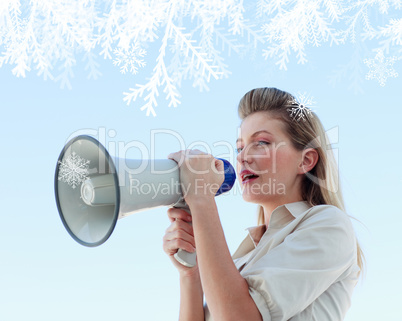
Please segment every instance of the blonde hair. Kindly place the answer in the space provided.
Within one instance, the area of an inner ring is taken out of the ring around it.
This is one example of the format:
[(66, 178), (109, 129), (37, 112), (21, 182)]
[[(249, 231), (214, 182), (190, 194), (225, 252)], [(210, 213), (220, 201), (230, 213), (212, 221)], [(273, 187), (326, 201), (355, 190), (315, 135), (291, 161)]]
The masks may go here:
[[(338, 172), (337, 165), (332, 150), (326, 148), (328, 140), (323, 126), (317, 115), (313, 112), (301, 120), (294, 119), (291, 115), (291, 108), (294, 107), (295, 97), (288, 93), (275, 88), (258, 88), (250, 91), (244, 95), (239, 104), (238, 109), (239, 116), (243, 120), (252, 113), (259, 112), (269, 112), (270, 116), (280, 120), (284, 123), (286, 132), (291, 140), (293, 146), (298, 150), (303, 150), (307, 148), (313, 148), (318, 152), (319, 158), (315, 167), (309, 172), (305, 176), (302, 183), (302, 198), (311, 206), (323, 204), (333, 205), (345, 212), (345, 209), (343, 197), (338, 180)], [(362, 272), (364, 263), (364, 255), (357, 241), (357, 262)], [(259, 205), (258, 214), (258, 224), (264, 224), (264, 215), (263, 208)]]

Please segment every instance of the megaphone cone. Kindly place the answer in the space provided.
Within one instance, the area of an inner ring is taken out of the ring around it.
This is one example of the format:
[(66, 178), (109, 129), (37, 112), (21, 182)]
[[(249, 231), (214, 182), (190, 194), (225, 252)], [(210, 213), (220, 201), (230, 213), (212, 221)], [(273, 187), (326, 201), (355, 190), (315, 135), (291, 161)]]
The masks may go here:
[[(70, 139), (61, 152), (57, 163), (55, 175), (55, 194), (58, 210), (62, 221), (69, 234), (80, 244), (91, 247), (100, 245), (108, 239), (114, 230), (117, 220), (137, 212), (161, 206), (172, 206), (181, 207), (189, 210), (184, 201), (180, 183), (179, 170), (177, 163), (169, 159), (144, 160), (112, 158), (100, 142), (90, 136), (83, 135)], [(235, 180), (235, 171), (228, 161), (223, 160), (225, 167), (225, 180), (217, 194), (218, 195), (231, 189)], [(186, 257), (187, 253), (183, 253), (178, 256)], [(192, 262), (188, 266), (196, 264)], [(184, 261), (180, 263), (187, 265)]]

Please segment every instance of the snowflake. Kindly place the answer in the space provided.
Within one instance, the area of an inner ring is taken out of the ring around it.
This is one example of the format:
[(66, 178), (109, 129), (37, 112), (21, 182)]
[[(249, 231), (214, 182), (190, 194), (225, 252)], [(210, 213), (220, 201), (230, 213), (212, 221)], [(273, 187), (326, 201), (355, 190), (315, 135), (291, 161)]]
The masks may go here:
[(79, 156), (74, 152), (73, 153), (61, 161), (59, 161), (60, 166), (59, 171), (58, 180), (65, 182), (74, 189), (84, 181), (87, 177), (88, 173), (88, 169), (90, 161), (84, 159)]
[(115, 56), (117, 57), (113, 60), (113, 64), (119, 66), (121, 65), (120, 69), (120, 73), (125, 74), (130, 68), (130, 72), (134, 75), (138, 73), (138, 67), (143, 67), (147, 64), (143, 59), (139, 59), (146, 55), (146, 50), (143, 49), (137, 44), (131, 45), (131, 49), (116, 48), (114, 51)]
[(384, 55), (383, 50), (377, 50), (377, 53), (374, 59), (365, 59), (364, 62), (370, 69), (366, 76), (366, 80), (377, 79), (382, 87), (385, 86), (388, 77), (392, 77), (396, 78), (399, 74), (394, 70), (393, 65), (397, 59), (395, 56), (386, 58)]
[(290, 117), (294, 120), (299, 121), (301, 120), (306, 121), (308, 117), (313, 117), (312, 110), (310, 109), (311, 107), (314, 103), (313, 98), (311, 97), (306, 96), (306, 94), (299, 94), (299, 95), (298, 99), (294, 98), (293, 99), (288, 101), (288, 103), (291, 107), (287, 109), (290, 113)]

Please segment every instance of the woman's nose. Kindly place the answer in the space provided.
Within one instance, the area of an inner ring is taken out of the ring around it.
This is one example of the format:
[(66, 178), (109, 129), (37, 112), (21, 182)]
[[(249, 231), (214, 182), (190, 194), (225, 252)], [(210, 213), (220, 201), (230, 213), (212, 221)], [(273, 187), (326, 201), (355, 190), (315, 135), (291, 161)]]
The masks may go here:
[(238, 154), (237, 156), (237, 160), (239, 163), (243, 163), (245, 162), (250, 163), (252, 159), (251, 154), (247, 152), (247, 148), (243, 148)]

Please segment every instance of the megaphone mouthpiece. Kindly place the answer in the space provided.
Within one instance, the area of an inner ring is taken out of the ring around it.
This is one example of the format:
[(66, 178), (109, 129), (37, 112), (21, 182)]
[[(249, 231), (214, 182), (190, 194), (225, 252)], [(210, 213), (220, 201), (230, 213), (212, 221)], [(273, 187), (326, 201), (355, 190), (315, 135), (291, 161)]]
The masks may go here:
[(114, 178), (113, 174), (106, 174), (98, 176), (86, 179), (81, 186), (81, 197), (86, 204), (91, 206), (110, 205), (116, 205), (115, 189)]

